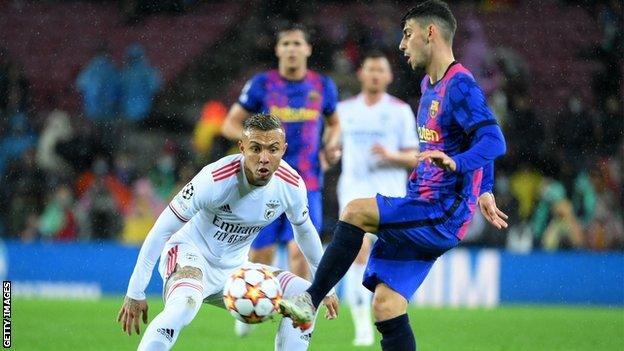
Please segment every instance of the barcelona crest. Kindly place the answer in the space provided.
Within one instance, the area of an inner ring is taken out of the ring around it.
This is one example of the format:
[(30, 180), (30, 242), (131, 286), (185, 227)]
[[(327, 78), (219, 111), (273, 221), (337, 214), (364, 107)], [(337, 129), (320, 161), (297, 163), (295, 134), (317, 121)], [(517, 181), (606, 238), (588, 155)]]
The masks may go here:
[(431, 118), (435, 118), (437, 115), (439, 108), (439, 101), (437, 100), (432, 100), (430, 107), (429, 114)]

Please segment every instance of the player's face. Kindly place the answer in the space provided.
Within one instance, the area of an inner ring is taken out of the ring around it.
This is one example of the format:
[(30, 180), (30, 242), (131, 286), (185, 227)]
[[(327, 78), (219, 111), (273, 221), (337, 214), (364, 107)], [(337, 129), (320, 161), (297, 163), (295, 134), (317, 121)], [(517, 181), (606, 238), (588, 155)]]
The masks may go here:
[(407, 58), (407, 62), (411, 67), (414, 70), (418, 68), (424, 68), (427, 64), (431, 55), (431, 47), (428, 36), (428, 29), (421, 27), (417, 21), (413, 19), (410, 19), (406, 21), (403, 31), (403, 35), (399, 49), (404, 52), (405, 57)]
[(257, 186), (261, 186), (267, 184), (278, 167), (283, 156), (286, 150), (285, 136), (282, 129), (277, 129), (268, 131), (264, 131), (252, 129), (243, 133), (243, 137), (239, 144), (239, 148), (244, 157), (245, 174), (249, 183)]
[(281, 33), (281, 35), (276, 45), (275, 51), (278, 58), (280, 66), (286, 67), (288, 69), (298, 69), (306, 66), (308, 57), (310, 56), (312, 51), (311, 47), (306, 41), (304, 33), (299, 30), (294, 30)]
[(369, 58), (365, 60), (358, 74), (359, 79), (362, 85), (362, 91), (373, 93), (381, 92), (385, 92), (392, 79), (392, 74), (390, 65), (387, 59), (383, 57), (377, 58)]

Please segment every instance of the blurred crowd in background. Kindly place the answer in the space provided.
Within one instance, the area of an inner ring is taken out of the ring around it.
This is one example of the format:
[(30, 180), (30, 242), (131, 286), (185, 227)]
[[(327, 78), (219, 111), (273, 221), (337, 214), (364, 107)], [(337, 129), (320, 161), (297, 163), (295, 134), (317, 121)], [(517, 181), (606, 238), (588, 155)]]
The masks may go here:
[[(401, 34), (400, 19), (410, 2), (251, 1), (229, 6), (211, 1), (136, 1), (47, 2), (9, 1), (0, 5), (0, 19), (18, 15), (41, 18), (44, 5), (49, 18), (68, 9), (108, 21), (79, 52), (64, 52), (62, 61), (41, 50), (19, 51), (19, 38), (1, 37), (0, 66), (0, 236), (6, 240), (62, 242), (111, 239), (133, 244), (141, 243), (157, 217), (174, 194), (204, 165), (233, 151), (233, 146), (218, 134), (221, 123), (248, 77), (260, 70), (276, 67), (274, 29), (286, 20), (301, 22), (313, 30), (310, 68), (330, 75), (336, 81), (342, 100), (359, 92), (359, 85), (355, 73), (361, 56), (370, 49), (380, 49), (389, 55), (395, 76), (390, 92), (417, 107), (420, 93), (419, 84), (424, 72), (411, 72), (398, 49)], [(497, 162), (495, 194), (499, 205), (510, 217), (510, 228), (503, 232), (494, 231), (477, 215), (463, 245), (502, 247), (521, 252), (540, 249), (624, 250), (624, 186), (623, 25), (621, 1), (549, 1), (532, 4), (516, 1), (450, 2), (458, 15), (459, 27), (455, 43), (456, 58), (475, 74), (498, 118), (507, 139), (508, 154)], [(204, 34), (215, 38), (195, 51), (181, 41), (163, 46), (160, 38), (199, 18), (204, 22), (213, 18), (220, 30), (205, 34), (202, 27), (186, 26), (184, 35), (198, 43)], [(340, 166), (327, 170), (324, 189), (325, 225), (328, 234), (338, 215), (335, 186)], [(47, 28), (72, 45), (70, 38), (81, 30), (65, 25)], [(164, 28), (164, 32), (144, 36), (156, 28)], [(536, 23), (538, 14), (550, 20)], [(134, 37), (115, 33), (138, 33)], [(40, 70), (43, 61), (49, 71)]]

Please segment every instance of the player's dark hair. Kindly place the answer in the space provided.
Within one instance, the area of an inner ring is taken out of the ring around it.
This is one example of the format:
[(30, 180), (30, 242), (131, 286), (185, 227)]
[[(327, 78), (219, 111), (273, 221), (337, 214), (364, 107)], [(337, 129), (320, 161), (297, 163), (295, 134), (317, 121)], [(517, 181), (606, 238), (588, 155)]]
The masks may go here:
[(303, 33), (305, 41), (309, 44), (310, 42), (310, 32), (305, 25), (300, 23), (286, 22), (286, 23), (279, 25), (276, 31), (276, 43), (280, 40), (285, 33), (295, 31), (300, 31)]
[(369, 59), (387, 58), (387, 55), (382, 51), (377, 49), (373, 49), (366, 52), (365, 53), (362, 57), (362, 64), (365, 60)]
[(406, 13), (402, 19), (403, 27), (408, 20), (413, 19), (420, 21), (421, 27), (425, 21), (425, 26), (432, 22), (442, 29), (442, 33), (444, 38), (447, 42), (452, 43), (457, 26), (457, 22), (448, 5), (446, 2), (439, 0), (427, 0), (413, 7)]
[(243, 131), (259, 130), (262, 131), (269, 131), (277, 129), (283, 129), (280, 120), (276, 116), (269, 114), (261, 113), (257, 113), (244, 120), (243, 125)]

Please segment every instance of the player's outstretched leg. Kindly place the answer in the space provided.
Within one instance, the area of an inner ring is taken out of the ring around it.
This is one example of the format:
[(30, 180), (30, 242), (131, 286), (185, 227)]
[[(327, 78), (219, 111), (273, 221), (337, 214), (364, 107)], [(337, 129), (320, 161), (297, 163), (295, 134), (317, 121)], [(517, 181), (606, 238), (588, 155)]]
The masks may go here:
[[(148, 326), (138, 347), (139, 351), (155, 351), (170, 350), (176, 341), (182, 328), (189, 324), (197, 314), (202, 303), (203, 295), (203, 288), (201, 280), (201, 271), (193, 267), (182, 267), (175, 272), (171, 277), (169, 286), (165, 292), (165, 306), (162, 312), (156, 316)], [(193, 276), (199, 273), (199, 279), (185, 278), (175, 279), (176, 277)]]
[[(314, 327), (314, 321), (306, 328), (302, 328), (294, 327), (291, 319), (286, 317), (281, 320), (275, 339), (275, 351), (306, 351), (308, 348)], [(312, 283), (288, 271), (283, 271), (276, 275), (283, 292), (283, 298), (288, 298), (300, 294), (306, 290)]]
[(373, 302), (373, 309), (376, 321), (375, 325), (382, 336), (381, 345), (383, 351), (416, 351), (416, 343), (414, 335), (409, 323), (409, 319), (407, 313), (407, 300), (401, 295), (383, 283), (376, 286)]
[(285, 316), (292, 318), (295, 324), (300, 325), (310, 322), (315, 314), (316, 309), (323, 299), (346, 273), (359, 252), (365, 232), (376, 233), (379, 215), (375, 198), (368, 199), (359, 199), (349, 202), (336, 226), (334, 233), (334, 238), (327, 248), (320, 262), (312, 284), (306, 292), (289, 299), (283, 299), (280, 304), (281, 313)]

